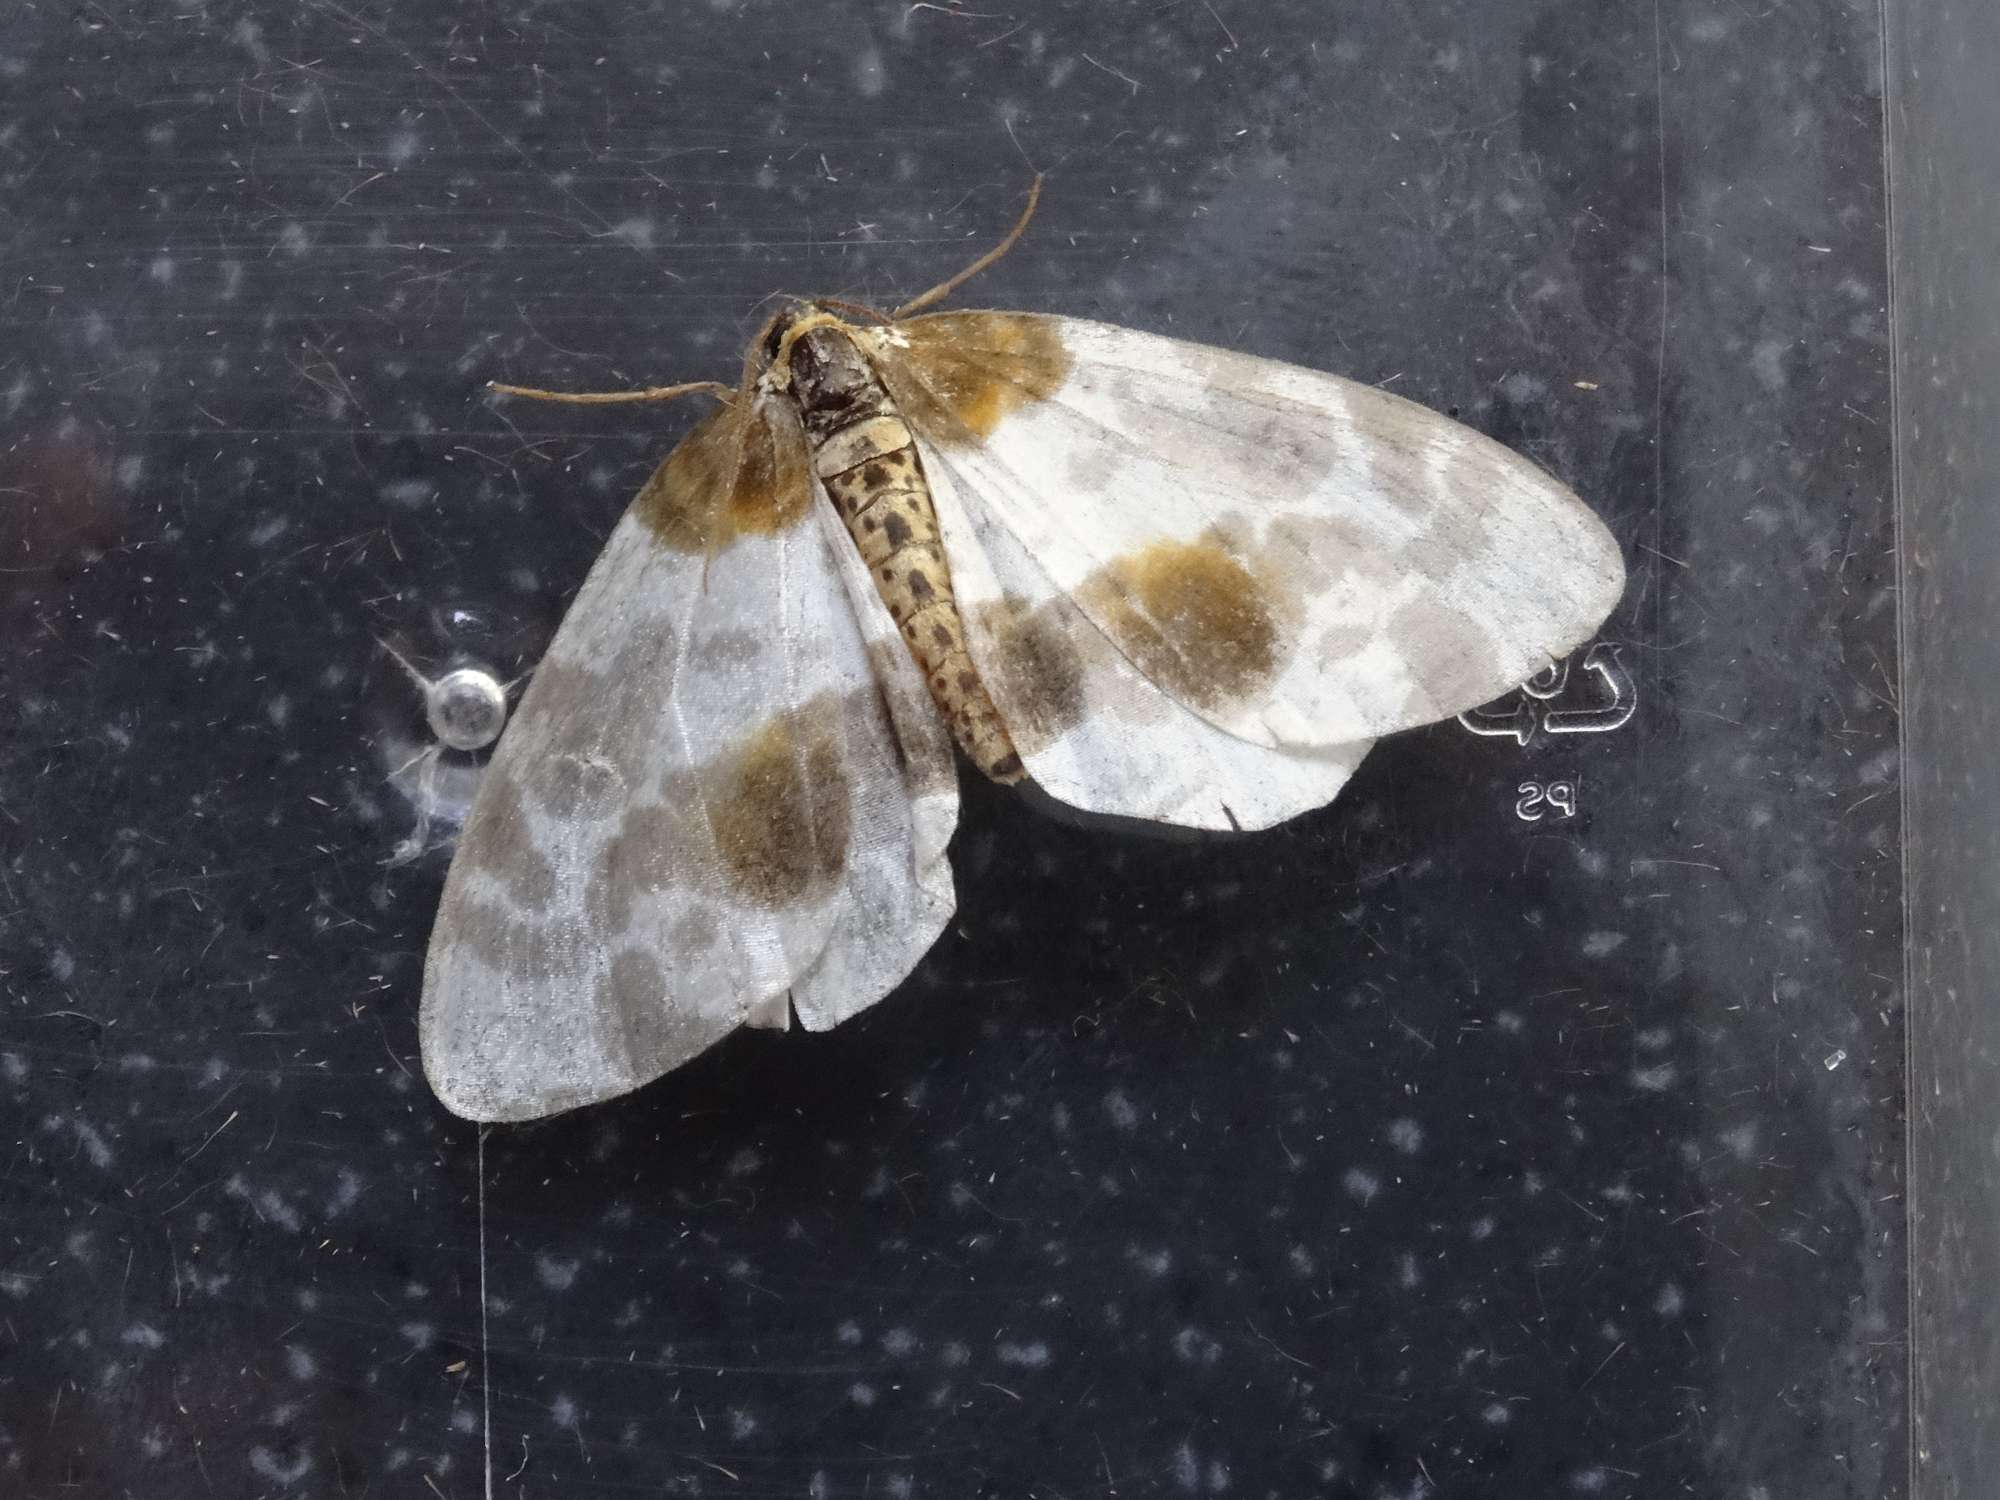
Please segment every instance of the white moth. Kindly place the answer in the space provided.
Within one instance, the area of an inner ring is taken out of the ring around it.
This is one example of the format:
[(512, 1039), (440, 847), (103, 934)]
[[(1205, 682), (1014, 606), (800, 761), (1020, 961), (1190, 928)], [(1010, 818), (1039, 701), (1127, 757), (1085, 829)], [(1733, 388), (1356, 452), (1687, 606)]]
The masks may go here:
[(958, 809), (954, 743), (995, 780), (1030, 779), (1076, 809), (1206, 829), (1260, 829), (1329, 802), (1378, 736), (1453, 716), (1499, 695), (1591, 636), (1623, 590), (1622, 557), (1604, 526), (1562, 485), (1494, 441), (1403, 399), (1324, 373), (1078, 319), (1012, 312), (919, 313), (1008, 249), (1026, 215), (994, 253), (887, 317), (827, 301), (781, 311), (752, 345), (741, 382), (569, 399), (664, 399), (700, 388), (722, 398), (641, 490), (583, 585), (488, 766), (446, 883), (427, 959), (420, 1036), (427, 1078), (448, 1108), (474, 1121), (531, 1119), (635, 1090), (744, 1025), (828, 1029), (886, 996), (929, 949), (955, 906), (947, 849)]

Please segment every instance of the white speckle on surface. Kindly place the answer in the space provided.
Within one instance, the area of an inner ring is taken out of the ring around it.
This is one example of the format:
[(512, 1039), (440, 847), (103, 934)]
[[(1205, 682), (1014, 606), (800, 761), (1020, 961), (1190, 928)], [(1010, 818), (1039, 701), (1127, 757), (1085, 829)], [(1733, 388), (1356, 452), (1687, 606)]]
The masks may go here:
[(302, 1218), (274, 1189), (256, 1196), (256, 1206), (267, 1218), (289, 1232), (298, 1233), (303, 1227)]
[(159, 1330), (148, 1324), (142, 1322), (131, 1324), (121, 1335), (121, 1341), (126, 1344), (141, 1347), (155, 1349), (162, 1347), (165, 1342), (164, 1336)]
[(1609, 1476), (1604, 1468), (1592, 1467), (1575, 1472), (1570, 1477), (1570, 1485), (1573, 1490), (1585, 1494), (1599, 1494), (1605, 1489)]
[(278, 238), (278, 247), (288, 254), (296, 257), (305, 255), (311, 248), (311, 239), (304, 226), (296, 222), (287, 222), (280, 231)]
[(1217, 1363), (1222, 1351), (1220, 1343), (1193, 1326), (1185, 1326), (1174, 1335), (1173, 1346), (1177, 1357), (1185, 1362), (1209, 1365)]
[(906, 1357), (917, 1348), (917, 1337), (907, 1328), (898, 1327), (890, 1330), (883, 1335), (880, 1341), (884, 1351), (895, 1357)]
[(417, 478), (406, 478), (385, 483), (378, 492), (383, 501), (408, 508), (416, 508), (430, 501), (437, 492), (435, 483), (429, 479)]
[(1685, 1303), (1684, 1293), (1675, 1282), (1667, 1282), (1661, 1288), (1654, 1301), (1653, 1308), (1661, 1317), (1675, 1317), (1683, 1310)]
[(171, 285), (174, 279), (176, 267), (174, 261), (170, 255), (162, 253), (153, 258), (148, 267), (148, 275), (151, 280), (162, 286)]
[(874, 46), (864, 48), (855, 58), (852, 73), (854, 90), (863, 98), (875, 98), (883, 92), (886, 86), (886, 72), (882, 55)]
[(1756, 1153), (1758, 1138), (1758, 1125), (1752, 1120), (1718, 1133), (1718, 1139), (1729, 1153), (1739, 1161), (1750, 1161)]
[(313, 1356), (307, 1351), (297, 1346), (286, 1346), (286, 1363), (288, 1372), (294, 1379), (305, 1380), (312, 1378), (317, 1372), (317, 1363)]
[(1629, 1078), (1633, 1086), (1644, 1092), (1665, 1092), (1674, 1082), (1678, 1072), (1672, 1063), (1662, 1063), (1653, 1066), (1633, 1070)]
[(403, 1338), (409, 1342), (414, 1350), (420, 1351), (430, 1348), (435, 1338), (435, 1329), (430, 1323), (421, 1321), (411, 1321), (399, 1324), (399, 1331)]
[(849, 1386), (847, 1394), (851, 1403), (864, 1409), (870, 1408), (876, 1403), (877, 1395), (874, 1387), (864, 1382), (855, 1382)]
[(1505, 1403), (1496, 1401), (1486, 1406), (1481, 1413), (1481, 1417), (1488, 1425), (1497, 1426), (1507, 1425), (1511, 1416), (1510, 1410)]
[(239, 18), (231, 33), (231, 39), (260, 63), (266, 63), (270, 57), (269, 48), (262, 42), (260, 25), (247, 18)]
[(360, 1199), (362, 1188), (362, 1179), (356, 1171), (349, 1167), (342, 1167), (336, 1173), (335, 1187), (327, 1202), (325, 1210), (329, 1216), (338, 1215), (354, 1205)]
[(1424, 1137), (1423, 1129), (1416, 1120), (1405, 1117), (1391, 1121), (1386, 1130), (1387, 1139), (1394, 1148), (1405, 1155), (1415, 1155), (1421, 1150)]
[(1365, 1205), (1371, 1202), (1381, 1191), (1381, 1180), (1376, 1174), (1363, 1168), (1355, 1167), (1347, 1170), (1342, 1176), (1342, 1185), (1349, 1195)]
[(747, 1176), (759, 1170), (764, 1164), (764, 1159), (760, 1153), (752, 1147), (746, 1145), (732, 1155), (725, 1169), (728, 1175), (735, 1177)]
[(11, 1083), (20, 1083), (25, 1081), (29, 1075), (28, 1066), (21, 1056), (12, 1052), (0, 1053), (0, 1077)]
[(574, 1258), (564, 1259), (545, 1253), (536, 1255), (535, 1266), (537, 1278), (543, 1286), (552, 1291), (567, 1291), (575, 1284), (580, 1268), (580, 1261)]
[(1756, 344), (1751, 357), (1752, 369), (1759, 383), (1768, 392), (1775, 395), (1783, 392), (1790, 382), (1785, 366), (1785, 358), (1792, 345), (1792, 341), (1783, 339), (1766, 339)]
[(1190, 1444), (1184, 1441), (1178, 1448), (1174, 1456), (1173, 1469), (1176, 1483), (1183, 1491), (1194, 1492), (1200, 1487), (1200, 1467)]
[(393, 167), (403, 167), (416, 158), (421, 148), (421, 141), (417, 132), (410, 129), (401, 129), (392, 134), (385, 148), (385, 155)]
[(310, 1455), (302, 1452), (287, 1463), (269, 1448), (259, 1445), (251, 1449), (248, 1458), (249, 1467), (260, 1477), (280, 1485), (288, 1486), (295, 1485), (313, 1470), (313, 1462)]
[(1002, 1343), (996, 1346), (995, 1357), (1001, 1363), (1012, 1367), (1033, 1369), (1046, 1367), (1050, 1361), (1050, 1352), (1046, 1344), (1038, 1342), (1028, 1344)]
[(846, 1320), (836, 1328), (836, 1336), (841, 1344), (852, 1347), (862, 1343), (864, 1336), (863, 1331), (858, 1323), (852, 1320)]
[(1129, 1133), (1136, 1128), (1139, 1116), (1136, 1106), (1123, 1091), (1114, 1089), (1104, 1096), (1103, 1105), (1104, 1111), (1114, 1126), (1121, 1131)]
[(1491, 1237), (1497, 1226), (1495, 1218), (1490, 1215), (1482, 1215), (1473, 1221), (1469, 1230), (1470, 1238), (1477, 1243)]
[(656, 246), (656, 222), (648, 217), (635, 216), (620, 221), (612, 226), (611, 233), (614, 238), (636, 250), (649, 252)]
[(115, 1157), (100, 1132), (88, 1122), (78, 1120), (73, 1123), (79, 1142), (92, 1165), (101, 1170), (110, 1167)]
[(1599, 930), (1586, 935), (1580, 949), (1584, 956), (1592, 958), (1606, 957), (1615, 952), (1627, 942), (1627, 933)]

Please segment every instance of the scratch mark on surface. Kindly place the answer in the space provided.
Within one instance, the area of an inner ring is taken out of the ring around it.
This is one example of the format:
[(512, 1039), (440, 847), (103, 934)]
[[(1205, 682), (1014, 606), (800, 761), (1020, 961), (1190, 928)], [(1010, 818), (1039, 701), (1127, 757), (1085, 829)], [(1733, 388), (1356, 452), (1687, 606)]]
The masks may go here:
[(481, 1377), (483, 1412), (482, 1435), (484, 1454), (484, 1500), (494, 1500), (492, 1412), (492, 1392), (490, 1374), (490, 1342), (488, 1322), (486, 1214), (484, 1166), (484, 1147), (487, 1131), (483, 1126), (478, 1130), (476, 1152), (479, 1278), (478, 1283), (481, 1354)]
[(1087, 53), (1080, 53), (1082, 60), (1094, 67), (1128, 84), (1135, 95), (1140, 89), (1140, 83), (1128, 75), (1099, 61)]
[[(1659, 321), (1656, 357), (1654, 465), (1655, 494), (1650, 551), (1658, 558), (1666, 555), (1658, 549), (1662, 536), (1664, 497), (1664, 388), (1669, 322), (1669, 208), (1665, 122), (1663, 34), (1659, 0), (1653, 0), (1656, 88), (1656, 131), (1660, 221), (1659, 300)], [(1663, 619), (1663, 588), (1655, 565), (1653, 599), (1655, 622), (1654, 638), (1658, 640)]]
[(1236, 51), (1239, 46), (1238, 40), (1209, 0), (1203, 0), (1204, 6), (1222, 31), (1228, 42), (1227, 51)]

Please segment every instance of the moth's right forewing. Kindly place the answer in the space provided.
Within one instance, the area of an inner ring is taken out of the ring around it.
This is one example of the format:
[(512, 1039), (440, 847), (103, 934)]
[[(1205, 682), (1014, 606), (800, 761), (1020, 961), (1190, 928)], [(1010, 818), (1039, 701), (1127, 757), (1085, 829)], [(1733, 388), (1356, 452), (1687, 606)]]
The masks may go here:
[(1590, 635), (1617, 599), (1624, 579), (1618, 549), (1603, 525), (1559, 482), (1480, 433), (1409, 402), (1326, 373), (1082, 320), (972, 311), (928, 315), (871, 335), (883, 373), (923, 446), (926, 471), (944, 467), (975, 521), (1011, 535), (1024, 555), (1160, 691), (1228, 734), (1279, 750), (1323, 750), (1451, 716), (1521, 682)]

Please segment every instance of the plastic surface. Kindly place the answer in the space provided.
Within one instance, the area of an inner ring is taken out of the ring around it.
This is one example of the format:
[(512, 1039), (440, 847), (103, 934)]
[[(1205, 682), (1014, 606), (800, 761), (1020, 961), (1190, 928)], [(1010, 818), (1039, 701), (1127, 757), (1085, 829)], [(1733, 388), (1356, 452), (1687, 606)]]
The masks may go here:
[[(611, 1495), (1878, 1496), (1899, 1493), (1905, 1450), (1897, 703), (1878, 33), (1866, 7), (1480, 3), (756, 7), (605, 3), (560, 7), (223, 4), (15, 10), (0, 24), (0, 696), (0, 1118), (0, 1472), (9, 1495)], [(590, 387), (731, 376), (769, 292), (907, 296), (1004, 231), (1031, 171), (1051, 173), (1031, 234), (958, 301), (1089, 315), (1333, 369), (1453, 412), (1562, 475), (1613, 523), (1635, 577), (1598, 656), (1483, 718), (1385, 742), (1334, 807), (1257, 839), (1181, 841), (1074, 827), (1031, 799), (968, 781), (953, 930), (900, 994), (826, 1037), (746, 1035), (631, 1100), (485, 1138), (442, 1112), (415, 1071), (418, 972), (466, 767), (423, 756), (425, 703), (384, 642), (433, 679), (469, 655), (506, 680), (530, 665), (600, 539), (691, 414), (492, 405), (484, 380)]]
[(1996, 826), (1995, 582), (2000, 546), (2000, 409), (1994, 375), (2000, 368), (2000, 289), (1991, 248), (2000, 232), (2000, 199), (1990, 149), (2000, 134), (2000, 99), (1990, 85), (2000, 48), (2000, 17), (1988, 5), (1895, 5), (1889, 7), (1890, 130), (1898, 357), (1898, 483), (1905, 566), (1904, 629), (1910, 1016), (1912, 1342), (1915, 1494), (1925, 1500), (1974, 1500), (2000, 1492), (2000, 1431), (1992, 1420), (2000, 1374), (2000, 1311), (1992, 1294), (2000, 1269), (2000, 1146), (1994, 1119), (2000, 1024), (1993, 977), (2000, 971), (1994, 871), (2000, 868), (2000, 826)]

